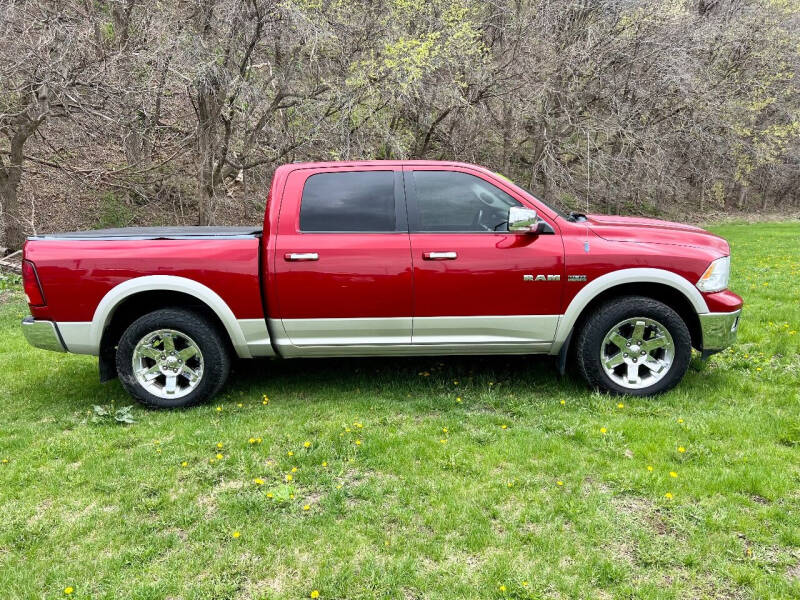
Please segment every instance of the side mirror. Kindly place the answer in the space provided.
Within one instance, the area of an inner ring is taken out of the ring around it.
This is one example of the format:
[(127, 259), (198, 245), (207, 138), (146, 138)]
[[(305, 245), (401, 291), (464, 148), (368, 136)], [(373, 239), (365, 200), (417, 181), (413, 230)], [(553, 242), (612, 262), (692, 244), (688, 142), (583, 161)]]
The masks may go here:
[(539, 219), (535, 210), (522, 207), (510, 207), (508, 217), (508, 231), (519, 233), (540, 233), (543, 222)]

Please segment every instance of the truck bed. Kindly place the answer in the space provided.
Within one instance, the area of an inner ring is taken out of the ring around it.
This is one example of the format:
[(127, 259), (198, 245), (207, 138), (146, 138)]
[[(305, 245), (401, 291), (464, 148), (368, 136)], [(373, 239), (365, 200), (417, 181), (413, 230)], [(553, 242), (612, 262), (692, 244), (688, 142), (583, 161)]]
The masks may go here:
[(237, 238), (259, 236), (262, 231), (262, 227), (242, 226), (172, 226), (168, 227), (138, 227), (112, 228), (83, 231), (48, 233), (30, 237), (31, 240), (59, 239), (94, 240), (126, 240), (193, 239)]

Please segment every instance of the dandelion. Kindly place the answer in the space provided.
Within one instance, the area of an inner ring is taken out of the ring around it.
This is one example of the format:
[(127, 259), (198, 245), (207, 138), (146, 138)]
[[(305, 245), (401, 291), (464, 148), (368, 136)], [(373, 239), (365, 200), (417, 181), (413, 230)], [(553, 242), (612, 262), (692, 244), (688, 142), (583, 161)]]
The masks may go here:
[(64, 589), (64, 594), (66, 595), (70, 595), (72, 594), (74, 590), (73, 587), (69, 586)]
[(440, 438), (440, 443), (444, 444), (447, 443), (447, 439), (443, 439), (445, 438), (441, 439)]
[(264, 480), (260, 478), (255, 478), (253, 481), (256, 485), (260, 486), (264, 484)]
[(528, 587), (529, 584), (528, 581), (523, 581), (522, 584), (523, 587)]
[(459, 385), (459, 381), (455, 380), (454, 382), (453, 380), (454, 385)]
[(187, 461), (183, 461), (182, 463), (181, 461), (181, 467), (186, 467), (188, 466), (188, 462)]
[(509, 481), (507, 484), (508, 489), (509, 488), (513, 487), (513, 482)]
[(685, 453), (686, 451), (685, 447), (681, 446), (678, 447), (678, 452), (681, 453)]
[(336, 487), (336, 489), (342, 489), (343, 485), (342, 487), (342, 484), (338, 484)]
[(565, 400), (561, 399), (563, 400), (560, 400), (560, 404), (563, 405), (565, 405)]
[(355, 445), (360, 446), (361, 444), (362, 443), (360, 439), (356, 439), (358, 440), (355, 440)]
[(684, 422), (684, 420), (682, 418), (678, 418), (677, 422), (680, 424), (683, 424)]
[(648, 471), (651, 472), (653, 471), (653, 467), (652, 465), (648, 465), (647, 468)]
[(223, 443), (220, 442), (216, 444), (216, 447), (219, 449), (223, 448)]
[(443, 433), (448, 433), (448, 429), (447, 427), (443, 427), (442, 430)]
[(261, 444), (263, 440), (261, 439), (263, 438), (259, 437), (255, 439), (257, 444)]
[(322, 462), (322, 467), (327, 467), (328, 465), (329, 464), (325, 461)]
[(2, 463), (5, 464), (7, 464), (9, 461), (9, 459), (5, 458), (3, 460), (2, 458)]
[(505, 429), (503, 430), (507, 429), (507, 425), (506, 424), (502, 424), (501, 427), (501, 429)]
[(241, 408), (243, 407), (243, 403), (237, 403), (237, 407)]
[(289, 497), (292, 501), (295, 497), (295, 493), (294, 495), (293, 493), (289, 495)]
[(605, 427), (601, 427), (600, 429), (600, 433), (602, 434), (606, 434), (607, 433), (607, 429)]
[(241, 535), (239, 531), (234, 531), (232, 535), (233, 538), (238, 539), (240, 536)]
[(357, 428), (363, 428), (363, 424), (359, 422), (358, 422), (354, 424)]
[(297, 467), (293, 467), (291, 470), (292, 473), (296, 473), (298, 469)]
[(294, 452), (290, 450), (290, 451), (287, 452), (287, 456), (291, 457), (294, 456)]
[(273, 498), (273, 494), (272, 492), (268, 492), (266, 495), (266, 496), (268, 499), (272, 499)]
[(217, 412), (221, 412), (222, 410), (222, 406), (217, 406), (216, 409)]
[(267, 405), (269, 403), (269, 399), (267, 395), (265, 393), (262, 397), (262, 403), (263, 405)]
[(501, 584), (499, 587), (499, 591), (502, 592), (506, 592), (506, 586)]
[(564, 486), (564, 482), (560, 480), (559, 480), (556, 482), (557, 486)]
[(617, 408), (621, 409), (624, 408), (624, 404), (622, 403), (618, 403), (617, 406)]
[(461, 397), (457, 397), (456, 400), (457, 403), (462, 403), (462, 399)]
[(679, 477), (678, 476), (677, 472), (673, 471), (670, 471), (669, 473), (670, 477), (675, 478)]
[(669, 500), (671, 500), (673, 497), (672, 493), (668, 492), (665, 494), (665, 498)]
[(218, 460), (222, 460), (224, 457), (223, 455), (218, 453), (216, 456), (217, 461)]
[(305, 441), (303, 445), (305, 449), (306, 448), (309, 448), (311, 446), (311, 442), (309, 441)]
[(310, 598), (315, 599), (320, 597), (320, 595), (319, 591), (315, 589), (316, 590), (312, 590), (310, 594)]
[(248, 439), (248, 443), (250, 444), (254, 444), (256, 443), (256, 439), (252, 437)]
[(289, 482), (293, 480), (293, 476), (291, 474), (287, 474), (285, 478), (287, 482)]
[(209, 464), (213, 464), (215, 461), (214, 457), (209, 459)]
[(306, 511), (310, 510), (310, 505), (307, 504), (303, 506), (303, 510)]

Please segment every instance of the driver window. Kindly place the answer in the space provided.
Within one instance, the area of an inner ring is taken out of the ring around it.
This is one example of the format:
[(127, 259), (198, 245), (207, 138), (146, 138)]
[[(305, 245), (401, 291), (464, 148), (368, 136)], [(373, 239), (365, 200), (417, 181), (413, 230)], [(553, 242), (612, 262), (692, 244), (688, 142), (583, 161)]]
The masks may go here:
[(495, 186), (476, 176), (465, 173), (446, 171), (413, 171), (415, 185), (417, 213), (415, 230), (427, 232), (482, 232), (507, 231), (508, 208), (514, 206), (522, 206), (515, 199)]

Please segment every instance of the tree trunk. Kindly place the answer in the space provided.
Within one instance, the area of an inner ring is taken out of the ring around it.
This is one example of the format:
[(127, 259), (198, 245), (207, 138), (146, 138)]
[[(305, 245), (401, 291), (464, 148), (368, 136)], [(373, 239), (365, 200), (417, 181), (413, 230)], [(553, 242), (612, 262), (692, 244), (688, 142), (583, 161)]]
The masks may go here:
[(25, 131), (16, 134), (11, 141), (9, 164), (4, 164), (0, 158), (0, 205), (2, 209), (4, 224), (4, 243), (12, 251), (20, 249), (24, 241), (24, 234), (21, 222), (21, 217), (18, 196), (18, 190), (22, 175), (23, 147), (28, 136)]

